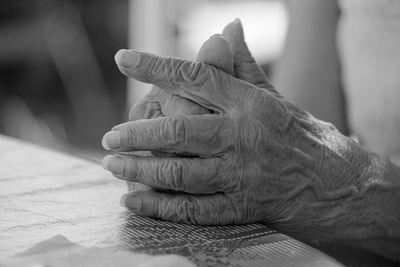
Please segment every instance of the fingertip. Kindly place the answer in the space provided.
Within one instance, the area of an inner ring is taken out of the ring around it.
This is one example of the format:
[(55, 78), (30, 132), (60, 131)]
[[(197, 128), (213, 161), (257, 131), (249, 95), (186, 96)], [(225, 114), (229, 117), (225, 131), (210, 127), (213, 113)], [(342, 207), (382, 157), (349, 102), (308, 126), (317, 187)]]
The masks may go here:
[(118, 176), (122, 175), (123, 166), (123, 160), (120, 158), (112, 155), (108, 155), (103, 158), (102, 163), (101, 163), (104, 169), (113, 173), (113, 174)]
[(115, 55), (114, 54), (114, 59), (117, 65), (120, 65), (120, 63), (122, 60), (123, 54), (129, 50), (124, 49), (120, 49), (120, 51), (119, 49)]
[(114, 130), (106, 133), (103, 137), (101, 142), (104, 149), (109, 150), (115, 149), (119, 149), (121, 145), (121, 139), (120, 132), (116, 130)]
[(229, 40), (227, 41), (232, 41), (230, 42), (237, 40), (244, 41), (244, 37), (242, 23), (240, 19), (238, 18), (237, 18), (231, 22), (224, 27), (223, 32), (223, 36)]
[(122, 49), (118, 51), (114, 57), (116, 64), (120, 66), (128, 68), (132, 68), (136, 66), (139, 63), (141, 56), (138, 52), (131, 50)]
[(122, 195), (120, 201), (120, 205), (123, 207), (129, 208), (131, 210), (135, 212), (141, 212), (142, 210), (142, 199), (138, 194), (128, 193), (129, 194)]
[(232, 23), (236, 23), (241, 24), (241, 22), (240, 18), (235, 18), (232, 22)]
[(226, 25), (224, 29), (227, 28), (234, 26), (236, 26), (241, 25), (241, 21), (240, 18), (236, 18), (230, 22)]
[(231, 47), (228, 41), (220, 34), (215, 34), (210, 37), (206, 42), (204, 42), (199, 51), (197, 58), (197, 60), (213, 66), (224, 71), (229, 74), (234, 75), (233, 54)]
[(122, 207), (126, 207), (126, 199), (128, 194), (125, 194), (121, 196), (120, 201), (120, 206)]
[(102, 160), (101, 164), (104, 169), (108, 171), (109, 171), (109, 163), (112, 159), (113, 157), (112, 155), (108, 155), (106, 156), (102, 159)]
[(108, 134), (105, 134), (102, 139), (101, 143), (103, 148), (107, 150), (111, 150), (112, 149), (108, 146), (106, 138), (107, 138), (106, 135)]

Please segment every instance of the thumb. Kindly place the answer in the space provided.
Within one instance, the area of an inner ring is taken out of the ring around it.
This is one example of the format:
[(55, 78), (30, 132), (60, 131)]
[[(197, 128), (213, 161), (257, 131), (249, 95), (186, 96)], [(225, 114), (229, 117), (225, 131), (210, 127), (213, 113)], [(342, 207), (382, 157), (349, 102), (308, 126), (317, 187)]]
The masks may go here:
[(231, 47), (227, 40), (220, 34), (217, 34), (210, 37), (201, 47), (198, 54), (197, 59), (199, 61), (213, 66), (225, 72), (234, 76), (234, 70), (233, 55)]
[(269, 89), (273, 87), (268, 80), (268, 79), (264, 72), (261, 68), (257, 63), (254, 58), (251, 54), (244, 39), (244, 34), (241, 22), (239, 19), (235, 19), (235, 20), (228, 24), (223, 30), (223, 35), (232, 47), (234, 62), (234, 68), (236, 73), (236, 77), (251, 83), (257, 86), (262, 88)]
[[(165, 92), (156, 86), (153, 86), (152, 91), (136, 105), (132, 107), (129, 113), (129, 120), (134, 121), (134, 120), (154, 118), (159, 117), (179, 114), (188, 115), (195, 115), (210, 114), (209, 110), (187, 99), (174, 95)], [(196, 60), (213, 66), (234, 76), (233, 54), (229, 43), (220, 34), (213, 36), (204, 43), (201, 47)]]

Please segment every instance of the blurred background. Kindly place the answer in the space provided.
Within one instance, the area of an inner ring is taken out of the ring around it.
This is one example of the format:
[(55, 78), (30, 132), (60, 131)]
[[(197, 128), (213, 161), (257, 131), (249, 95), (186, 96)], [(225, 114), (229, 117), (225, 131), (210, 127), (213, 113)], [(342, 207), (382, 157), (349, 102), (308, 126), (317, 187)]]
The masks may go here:
[(0, 134), (11, 136), (24, 140), (93, 159), (99, 159), (103, 153), (100, 143), (102, 135), (113, 126), (126, 120), (128, 108), (137, 101), (149, 90), (149, 86), (127, 79), (118, 71), (113, 58), (119, 48), (136, 48), (163, 55), (170, 55), (193, 59), (202, 43), (215, 33), (220, 33), (225, 25), (237, 17), (242, 20), (247, 42), (255, 57), (267, 73), (279, 55), (283, 45), (288, 22), (284, 4), (278, 0), (210, 0), (206, 1), (182, 0), (2, 0), (0, 4)]

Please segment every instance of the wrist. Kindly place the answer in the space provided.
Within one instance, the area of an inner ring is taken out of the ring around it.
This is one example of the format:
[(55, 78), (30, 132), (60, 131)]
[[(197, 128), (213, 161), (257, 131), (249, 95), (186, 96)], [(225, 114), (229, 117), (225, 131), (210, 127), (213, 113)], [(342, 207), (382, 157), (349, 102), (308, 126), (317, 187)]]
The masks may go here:
[(320, 129), (311, 134), (312, 138), (307, 135), (301, 135), (306, 138), (299, 138), (298, 149), (304, 151), (313, 159), (309, 162), (304, 161), (304, 165), (308, 170), (306, 174), (311, 177), (309, 189), (304, 191), (291, 201), (290, 207), (295, 207), (289, 212), (288, 220), (280, 224), (278, 229), (290, 233), (299, 238), (305, 238), (350, 244), (368, 249), (392, 259), (396, 259), (396, 251), (400, 250), (400, 168), (381, 155), (370, 152), (349, 138), (342, 135), (329, 124), (317, 122), (315, 128)]
[(310, 206), (319, 216), (314, 229), (316, 239), (353, 245), (372, 251), (388, 258), (400, 260), (397, 255), (400, 248), (400, 168), (381, 155), (376, 154), (367, 150), (351, 140), (347, 140), (343, 143), (347, 148), (340, 149), (343, 160), (336, 160), (337, 169), (328, 164), (329, 168), (335, 170), (328, 173), (326, 168), (322, 171), (330, 174), (324, 178), (338, 181), (325, 189), (320, 199), (316, 199)]

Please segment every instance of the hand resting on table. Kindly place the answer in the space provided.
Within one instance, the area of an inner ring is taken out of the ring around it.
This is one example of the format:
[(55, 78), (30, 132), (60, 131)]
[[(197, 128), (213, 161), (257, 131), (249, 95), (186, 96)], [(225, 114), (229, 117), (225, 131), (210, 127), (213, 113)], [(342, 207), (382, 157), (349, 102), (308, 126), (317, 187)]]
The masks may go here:
[[(236, 77), (205, 63), (154, 55), (133, 50), (119, 52), (116, 57), (117, 65), (125, 75), (140, 81), (154, 84), (159, 94), (176, 101), (168, 101), (163, 103), (172, 104), (171, 113), (162, 112), (166, 107), (145, 99), (141, 104), (146, 111), (140, 115), (134, 110), (131, 114), (132, 121), (115, 126), (103, 139), (104, 146), (116, 152), (145, 151), (158, 151), (163, 153), (145, 157), (119, 154), (105, 158), (102, 164), (118, 178), (147, 185), (156, 190), (131, 192), (123, 198), (123, 203), (139, 215), (150, 216), (173, 221), (208, 225), (213, 224), (239, 224), (255, 222), (265, 222), (283, 232), (303, 237), (354, 244), (368, 249), (390, 258), (400, 260), (398, 254), (400, 234), (399, 195), (399, 168), (383, 157), (367, 150), (340, 133), (333, 125), (319, 120), (287, 100), (271, 86), (254, 61), (244, 42), (240, 22), (236, 21), (227, 26), (225, 35), (232, 47)], [(180, 102), (193, 105), (192, 111), (172, 112)], [(244, 66), (252, 68), (252, 72), (242, 72)]]

